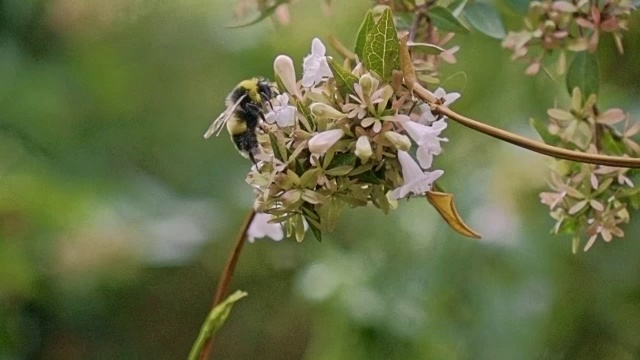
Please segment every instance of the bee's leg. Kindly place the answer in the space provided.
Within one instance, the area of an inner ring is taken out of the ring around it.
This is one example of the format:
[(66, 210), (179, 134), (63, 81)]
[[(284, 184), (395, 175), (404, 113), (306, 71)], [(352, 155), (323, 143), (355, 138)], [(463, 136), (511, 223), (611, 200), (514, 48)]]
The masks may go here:
[(248, 154), (251, 161), (256, 167), (257, 169), (257, 165), (258, 165), (255, 158), (253, 153), (250, 151), (249, 150)]

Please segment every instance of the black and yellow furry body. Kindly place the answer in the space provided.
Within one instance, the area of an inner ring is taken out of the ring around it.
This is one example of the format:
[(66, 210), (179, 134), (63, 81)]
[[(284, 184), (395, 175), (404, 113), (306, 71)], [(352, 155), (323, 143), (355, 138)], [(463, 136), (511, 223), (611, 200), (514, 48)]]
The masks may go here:
[(226, 104), (228, 108), (235, 107), (226, 122), (227, 129), (231, 136), (233, 142), (238, 150), (243, 156), (248, 158), (255, 164), (256, 162), (254, 156), (258, 154), (259, 149), (256, 132), (260, 119), (264, 119), (264, 104), (269, 101), (274, 96), (269, 83), (265, 79), (257, 78), (241, 81), (228, 96), (226, 100)]

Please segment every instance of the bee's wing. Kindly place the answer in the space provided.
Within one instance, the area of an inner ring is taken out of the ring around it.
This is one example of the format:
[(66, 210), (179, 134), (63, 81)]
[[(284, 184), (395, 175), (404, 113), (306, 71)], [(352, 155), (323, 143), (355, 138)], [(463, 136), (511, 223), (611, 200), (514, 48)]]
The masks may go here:
[(227, 121), (233, 113), (240, 103), (246, 96), (246, 94), (238, 99), (235, 103), (230, 106), (216, 119), (213, 122), (204, 135), (204, 138), (207, 139), (215, 133), (217, 137)]

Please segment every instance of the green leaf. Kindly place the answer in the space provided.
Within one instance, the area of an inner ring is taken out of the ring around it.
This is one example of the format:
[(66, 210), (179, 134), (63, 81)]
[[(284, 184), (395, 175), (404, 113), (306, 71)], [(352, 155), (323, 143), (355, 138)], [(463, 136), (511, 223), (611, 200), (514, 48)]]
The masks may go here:
[(370, 184), (383, 184), (384, 174), (382, 171), (378, 176), (378, 174), (372, 170), (370, 170), (356, 175), (354, 178)]
[(246, 292), (240, 291), (236, 291), (219, 304), (213, 308), (202, 326), (198, 336), (189, 354), (188, 360), (197, 360), (204, 345), (209, 338), (223, 325), (229, 314), (235, 302), (248, 295)]
[(451, 11), (454, 16), (459, 17), (462, 12), (467, 4), (468, 0), (457, 0), (447, 6)]
[(501, 17), (494, 5), (490, 3), (480, 2), (475, 2), (470, 4), (465, 8), (464, 13), (466, 20), (477, 30), (492, 38), (501, 39), (506, 35), (503, 22)]
[(575, 86), (581, 90), (583, 100), (588, 98), (592, 93), (597, 95), (599, 88), (599, 70), (597, 60), (594, 55), (585, 50), (576, 54), (567, 72), (566, 80), (567, 89), (571, 95)]
[(273, 5), (263, 10), (262, 11), (257, 18), (246, 23), (235, 25), (231, 25), (225, 26), (228, 28), (240, 28), (245, 27), (256, 24), (260, 22), (273, 14), (280, 5), (288, 3), (291, 0), (277, 0)]
[(307, 171), (301, 176), (300, 177), (300, 183), (301, 187), (306, 188), (312, 189), (315, 188), (317, 181), (319, 177), (323, 172), (323, 168), (314, 168)]
[(346, 175), (351, 172), (354, 168), (353, 166), (349, 165), (340, 165), (342, 166), (337, 166), (332, 168), (325, 171), (325, 174), (332, 176), (342, 176)]
[(357, 35), (355, 47), (354, 51), (362, 61), (363, 57), (363, 52), (365, 45), (367, 36), (371, 30), (375, 25), (375, 20), (374, 22), (373, 14), (371, 10), (366, 13), (365, 18), (360, 27)]
[(375, 72), (385, 81), (391, 80), (393, 70), (400, 70), (399, 49), (399, 43), (396, 29), (393, 20), (392, 11), (388, 8), (384, 10), (380, 19), (367, 35), (363, 52), (363, 62), (368, 69)]
[(373, 204), (377, 207), (382, 210), (386, 216), (391, 210), (391, 206), (386, 195), (385, 191), (383, 186), (374, 186), (372, 191), (371, 198)]
[(309, 227), (309, 228), (318, 242), (322, 242), (322, 231), (319, 226), (319, 225), (316, 220), (309, 218), (311, 217), (305, 216), (305, 218)]
[(319, 207), (317, 212), (320, 216), (322, 224), (325, 230), (330, 232), (334, 229), (340, 214), (345, 205), (345, 202), (335, 197), (331, 197), (328, 202)]
[(273, 132), (269, 132), (269, 137), (272, 149), (275, 157), (280, 161), (284, 161), (283, 155), (281, 151), (280, 152), (280, 147), (276, 136)]
[(356, 160), (358, 159), (356, 155), (353, 153), (348, 152), (346, 153), (339, 153), (335, 154), (332, 160), (327, 168), (333, 168), (344, 165), (355, 166)]
[(338, 64), (332, 59), (328, 57), (328, 64), (334, 76), (339, 93), (345, 98), (346, 98), (348, 94), (355, 94), (354, 84), (358, 82), (358, 78), (349, 71), (342, 66)]
[(530, 124), (533, 128), (540, 136), (543, 142), (549, 145), (557, 146), (557, 145), (563, 143), (560, 137), (556, 135), (550, 133), (546, 125), (539, 121), (533, 118), (530, 119)]
[(522, 15), (526, 14), (528, 12), (530, 1), (528, 0), (505, 0), (505, 2), (509, 8)]
[(312, 132), (315, 131), (315, 125), (314, 121), (313, 116), (308, 106), (301, 101), (299, 99), (296, 103), (296, 107), (298, 111), (301, 116), (300, 117), (301, 122), (308, 132)]
[(429, 19), (433, 22), (433, 24), (441, 30), (446, 31), (457, 33), (468, 33), (469, 31), (460, 20), (456, 18), (454, 14), (448, 9), (444, 7), (440, 6), (435, 6), (430, 9), (427, 15)]
[(610, 154), (621, 156), (625, 153), (624, 149), (624, 145), (613, 136), (610, 131), (604, 131), (600, 137), (600, 143), (605, 153)]

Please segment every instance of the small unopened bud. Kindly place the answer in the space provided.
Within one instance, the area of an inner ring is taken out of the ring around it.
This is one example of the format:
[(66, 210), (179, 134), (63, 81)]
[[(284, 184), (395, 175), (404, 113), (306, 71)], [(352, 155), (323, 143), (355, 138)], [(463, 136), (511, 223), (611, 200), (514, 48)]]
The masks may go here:
[(274, 71), (284, 86), (287, 92), (300, 98), (302, 97), (296, 85), (296, 78), (294, 66), (293, 62), (291, 58), (285, 55), (279, 55), (274, 62)]
[(398, 150), (407, 151), (411, 148), (411, 143), (410, 139), (406, 136), (392, 131), (388, 131), (384, 133), (385, 136)]
[(308, 145), (310, 151), (314, 154), (318, 154), (322, 155), (332, 146), (345, 135), (342, 129), (332, 129), (317, 134), (310, 139)]
[(357, 141), (356, 144), (355, 155), (359, 157), (362, 163), (365, 163), (372, 155), (372, 150), (371, 145), (367, 136), (360, 136)]
[(373, 93), (374, 83), (377, 88), (377, 80), (373, 78), (369, 73), (365, 74), (359, 79), (359, 83), (362, 88), (362, 93), (366, 95), (366, 96), (370, 96)]
[(346, 117), (346, 114), (345, 114), (330, 106), (324, 103), (315, 103), (310, 106), (311, 113), (317, 117), (332, 119), (338, 119)]

